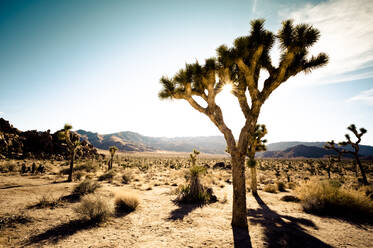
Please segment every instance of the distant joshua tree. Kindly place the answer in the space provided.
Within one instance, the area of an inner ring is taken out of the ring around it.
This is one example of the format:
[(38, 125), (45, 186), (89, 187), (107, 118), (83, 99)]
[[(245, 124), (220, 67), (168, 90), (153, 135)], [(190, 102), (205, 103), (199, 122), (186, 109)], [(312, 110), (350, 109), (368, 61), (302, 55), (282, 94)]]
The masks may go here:
[(267, 134), (267, 130), (265, 125), (262, 125), (258, 124), (257, 126), (256, 124), (255, 135), (256, 139), (255, 137), (254, 143), (249, 145), (248, 150), (248, 157), (247, 164), (250, 169), (251, 179), (251, 190), (253, 195), (257, 195), (257, 173), (256, 168), (257, 162), (255, 159), (255, 153), (258, 152), (262, 151), (266, 151), (266, 147), (265, 143), (268, 141), (262, 138)]
[(190, 154), (190, 157), (191, 165), (194, 166), (196, 165), (197, 157), (200, 153), (198, 150), (194, 149), (193, 151), (194, 152)]
[(328, 174), (328, 177), (330, 180), (331, 176), (331, 170), (334, 164), (339, 162), (341, 161), (341, 157), (343, 154), (343, 150), (336, 147), (334, 140), (327, 142), (324, 146), (325, 149), (334, 150), (337, 154), (337, 156), (333, 155), (330, 155), (328, 159), (328, 164), (325, 168)]
[[(245, 156), (254, 157), (257, 149), (254, 149), (256, 138), (255, 134), (260, 110), (266, 99), (285, 81), (301, 72), (309, 72), (326, 64), (328, 60), (327, 54), (322, 53), (315, 57), (308, 57), (308, 49), (319, 40), (319, 31), (308, 24), (301, 24), (294, 26), (291, 20), (284, 21), (277, 35), (263, 28), (264, 20), (253, 20), (251, 24), (251, 33), (247, 36), (239, 37), (235, 40), (232, 48), (222, 45), (217, 50), (217, 58), (210, 58), (206, 60), (204, 66), (198, 63), (188, 64), (172, 78), (163, 77), (159, 80), (163, 87), (159, 94), (160, 99), (184, 99), (195, 109), (208, 117), (225, 137), (232, 162), (233, 196), (232, 226), (247, 227), (246, 191), (245, 182)], [(238, 140), (235, 139), (232, 132), (225, 123), (222, 111), (215, 101), (216, 97), (222, 90), (224, 85), (231, 85), (233, 94), (237, 99), (242, 112), (245, 118), (245, 122), (241, 130)], [(281, 50), (279, 66), (274, 66), (269, 55), (276, 38), (279, 42)], [(269, 72), (269, 77), (265, 80), (263, 90), (259, 89), (258, 81), (261, 69)], [(199, 104), (202, 100), (206, 106)], [(247, 155), (249, 146), (251, 149)], [(198, 97), (201, 101), (196, 101)]]
[(363, 182), (364, 185), (368, 185), (368, 183), (366, 175), (363, 167), (359, 158), (359, 149), (360, 149), (359, 145), (361, 141), (361, 137), (368, 131), (364, 128), (360, 128), (358, 132), (357, 127), (353, 124), (351, 124), (347, 129), (351, 131), (355, 136), (357, 139), (356, 143), (352, 141), (350, 136), (349, 134), (345, 134), (346, 140), (348, 141), (345, 141), (339, 142), (339, 145), (343, 147), (349, 145), (351, 146), (353, 150), (352, 151), (344, 149), (339, 149), (335, 147), (335, 144), (333, 140), (327, 143), (326, 147), (325, 145), (324, 147), (328, 149), (332, 149), (338, 152), (340, 157), (342, 153), (348, 153), (353, 155), (356, 163), (358, 166), (360, 170), (362, 176)]
[(73, 170), (75, 157), (77, 152), (81, 145), (79, 139), (74, 141), (71, 140), (71, 136), (72, 136), (70, 131), (72, 128), (73, 127), (69, 124), (65, 124), (64, 129), (58, 133), (58, 137), (60, 140), (65, 142), (67, 146), (67, 150), (70, 156), (70, 169), (68, 179), (69, 182), (73, 181), (72, 180)]
[(111, 156), (108, 163), (108, 170), (112, 169), (115, 152), (119, 149), (115, 146), (111, 146), (109, 149), (110, 155)]

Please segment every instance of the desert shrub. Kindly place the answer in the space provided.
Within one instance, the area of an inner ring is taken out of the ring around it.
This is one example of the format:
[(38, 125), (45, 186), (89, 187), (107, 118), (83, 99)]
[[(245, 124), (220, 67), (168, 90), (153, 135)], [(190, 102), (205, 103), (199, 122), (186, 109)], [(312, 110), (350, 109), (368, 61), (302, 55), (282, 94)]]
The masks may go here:
[(99, 176), (98, 180), (101, 181), (107, 180), (108, 181), (112, 181), (115, 175), (115, 172), (113, 170), (109, 170), (108, 172), (103, 174)]
[(60, 198), (55, 198), (51, 195), (44, 195), (40, 197), (38, 202), (34, 205), (33, 205), (28, 208), (54, 208), (59, 206), (62, 204)]
[(206, 172), (206, 167), (194, 165), (188, 170), (185, 176), (189, 184), (179, 186), (178, 191), (177, 189), (178, 196), (176, 200), (177, 202), (188, 203), (198, 203), (203, 204), (211, 202), (215, 202), (217, 199), (213, 192), (211, 188), (207, 188), (202, 185), (200, 181), (200, 176)]
[(132, 173), (129, 171), (125, 171), (122, 175), (122, 182), (123, 184), (127, 184), (130, 183), (130, 182), (132, 178)]
[(265, 186), (263, 190), (266, 192), (271, 193), (277, 193), (277, 189), (276, 185), (272, 184), (269, 184), (265, 185)]
[(138, 197), (135, 193), (129, 192), (120, 192), (115, 195), (114, 205), (115, 203), (115, 208), (117, 212), (131, 212), (135, 210), (138, 206), (140, 202)]
[(26, 215), (23, 213), (19, 214), (6, 214), (2, 216), (0, 216), (0, 230), (9, 227), (15, 227), (15, 224), (25, 224), (33, 221), (33, 220), (30, 216)]
[(297, 197), (290, 195), (286, 195), (282, 197), (281, 198), (280, 200), (288, 202), (300, 202), (300, 199)]
[(304, 183), (297, 187), (295, 191), (297, 196), (301, 199), (301, 203), (303, 208), (306, 212), (310, 212), (322, 214), (327, 214), (345, 216), (351, 217), (353, 215), (363, 215), (373, 217), (373, 203), (370, 198), (360, 191), (339, 187), (335, 183), (328, 181), (320, 181), (313, 180)]
[(106, 221), (108, 218), (112, 213), (112, 212), (109, 205), (106, 200), (99, 196), (91, 195), (86, 195), (88, 196), (84, 196), (79, 206), (74, 209), (76, 213), (80, 214), (83, 218), (93, 222), (96, 223), (100, 223)]
[(100, 184), (94, 181), (87, 179), (77, 185), (74, 189), (72, 194), (81, 196), (92, 193), (101, 186), (100, 185)]
[(0, 164), (0, 172), (2, 173), (13, 172), (17, 171), (17, 165), (14, 163), (10, 161), (5, 162), (4, 164)]
[(278, 181), (277, 183), (276, 181), (277, 190), (281, 192), (286, 192), (286, 186), (284, 182)]
[(368, 185), (366, 186), (362, 186), (359, 190), (362, 192), (372, 200), (373, 200), (373, 185)]
[(82, 164), (80, 164), (73, 169), (76, 171), (83, 171), (83, 170), (87, 172), (96, 172), (98, 169), (98, 165), (91, 161), (87, 161), (89, 162), (86, 162)]
[(292, 182), (289, 182), (288, 184), (288, 188), (291, 189), (295, 189), (296, 187), (296, 183)]
[(79, 181), (86, 175), (85, 172), (81, 171), (78, 171), (73, 174), (74, 181)]

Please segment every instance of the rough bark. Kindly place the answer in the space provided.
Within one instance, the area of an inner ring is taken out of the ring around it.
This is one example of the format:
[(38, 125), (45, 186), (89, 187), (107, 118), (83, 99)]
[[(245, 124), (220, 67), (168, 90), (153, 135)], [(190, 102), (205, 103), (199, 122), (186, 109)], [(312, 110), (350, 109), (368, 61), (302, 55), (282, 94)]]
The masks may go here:
[(257, 193), (257, 174), (256, 165), (252, 167), (250, 167), (251, 177), (251, 190), (253, 195), (256, 195)]
[(358, 165), (360, 169), (362, 176), (363, 180), (363, 184), (366, 185), (368, 185), (368, 183), (366, 175), (360, 160), (358, 154), (355, 154), (355, 158)]
[(73, 171), (74, 161), (74, 155), (71, 155), (70, 163), (70, 167), (68, 179), (68, 182), (71, 182), (72, 180)]
[(232, 220), (231, 224), (237, 227), (248, 228), (247, 219), (246, 196), (245, 173), (245, 167), (244, 163), (245, 159), (245, 156), (238, 154), (233, 153), (231, 158), (232, 162), (232, 167), (233, 199)]

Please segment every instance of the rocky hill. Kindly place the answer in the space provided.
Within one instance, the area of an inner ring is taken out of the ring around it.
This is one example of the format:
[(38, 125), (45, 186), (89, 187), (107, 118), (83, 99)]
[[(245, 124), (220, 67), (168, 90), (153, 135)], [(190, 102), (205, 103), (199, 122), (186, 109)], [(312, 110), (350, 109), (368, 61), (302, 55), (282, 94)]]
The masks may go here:
[[(0, 117), (0, 157), (15, 158), (37, 158), (44, 159), (48, 158), (61, 159), (69, 157), (65, 145), (58, 139), (57, 135), (58, 131), (52, 134), (49, 130), (44, 132), (33, 130), (23, 132), (14, 127), (7, 121)], [(83, 141), (77, 155), (81, 157), (95, 157), (99, 156), (96, 149), (88, 141)], [(73, 132), (71, 132), (71, 140), (76, 140), (80, 139), (79, 135)]]

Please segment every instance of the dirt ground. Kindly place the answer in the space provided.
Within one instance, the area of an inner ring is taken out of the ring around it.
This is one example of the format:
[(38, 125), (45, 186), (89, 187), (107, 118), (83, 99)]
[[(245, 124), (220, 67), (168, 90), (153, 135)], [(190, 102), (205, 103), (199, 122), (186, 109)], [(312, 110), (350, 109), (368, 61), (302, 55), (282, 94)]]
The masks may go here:
[(218, 202), (200, 207), (196, 205), (175, 205), (173, 201), (175, 187), (170, 185), (154, 185), (150, 187), (137, 187), (136, 184), (122, 185), (105, 182), (97, 193), (102, 195), (112, 202), (114, 193), (120, 190), (136, 192), (139, 196), (141, 203), (136, 211), (125, 215), (111, 217), (108, 222), (97, 226), (88, 226), (81, 222), (73, 209), (80, 202), (65, 202), (61, 207), (40, 209), (28, 207), (37, 203), (41, 195), (50, 195), (57, 197), (68, 195), (76, 183), (60, 182), (50, 175), (38, 176), (0, 175), (0, 216), (12, 214), (27, 216), (31, 218), (31, 222), (21, 223), (15, 223), (0, 230), (0, 247), (234, 247), (373, 247), (373, 226), (353, 223), (336, 219), (316, 216), (304, 213), (298, 203), (280, 201), (281, 196), (291, 194), (291, 191), (275, 194), (259, 191), (259, 197), (253, 197), (249, 192), (247, 196), (249, 231), (232, 229), (230, 224), (232, 204), (232, 186), (228, 183), (224, 186), (214, 187), (214, 191), (218, 198)]

